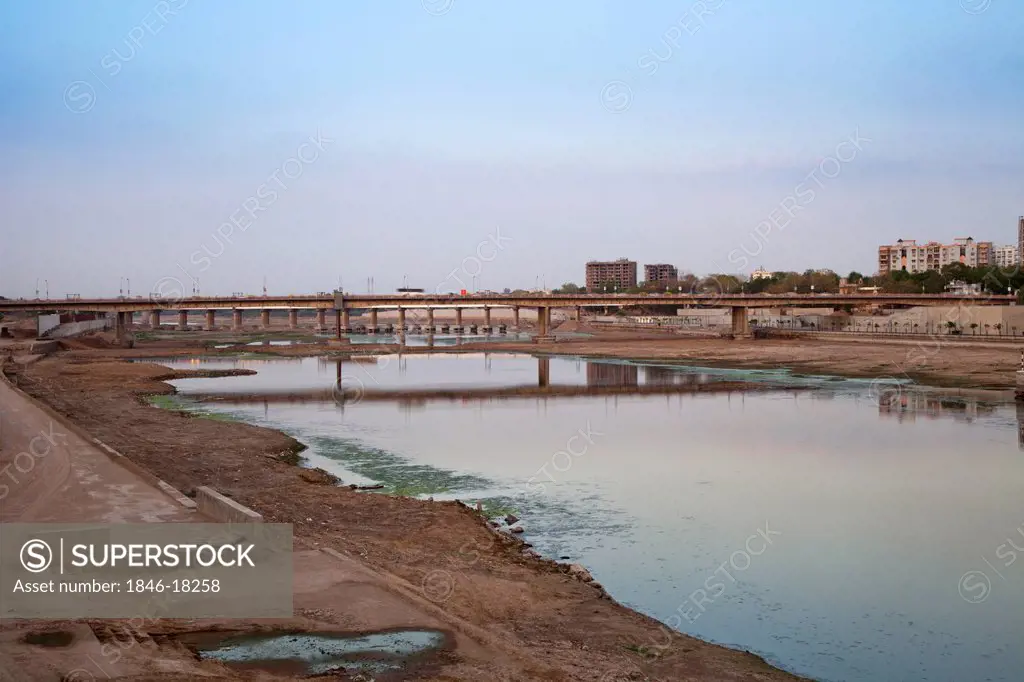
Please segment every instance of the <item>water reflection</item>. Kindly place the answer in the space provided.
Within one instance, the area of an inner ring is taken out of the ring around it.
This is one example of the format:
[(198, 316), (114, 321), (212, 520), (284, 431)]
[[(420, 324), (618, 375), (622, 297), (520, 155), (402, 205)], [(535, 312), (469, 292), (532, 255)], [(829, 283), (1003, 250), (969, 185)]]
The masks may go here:
[(930, 419), (950, 418), (968, 423), (974, 422), (978, 417), (993, 414), (996, 410), (996, 405), (970, 397), (951, 396), (908, 390), (904, 390), (893, 396), (884, 396), (879, 402), (879, 414), (886, 417), (894, 417), (899, 421), (913, 421), (920, 417)]

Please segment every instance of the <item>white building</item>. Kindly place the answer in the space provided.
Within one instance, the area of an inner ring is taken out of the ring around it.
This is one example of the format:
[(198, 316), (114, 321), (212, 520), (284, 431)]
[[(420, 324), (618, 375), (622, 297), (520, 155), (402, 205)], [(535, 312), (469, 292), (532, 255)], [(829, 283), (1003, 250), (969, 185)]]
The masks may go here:
[(751, 280), (764, 279), (772, 277), (772, 273), (763, 269), (763, 267), (759, 268), (751, 273)]
[(1010, 268), (1019, 264), (1020, 260), (1017, 246), (1009, 245), (1004, 246), (996, 246), (993, 250), (993, 256), (994, 264), (1001, 268)]

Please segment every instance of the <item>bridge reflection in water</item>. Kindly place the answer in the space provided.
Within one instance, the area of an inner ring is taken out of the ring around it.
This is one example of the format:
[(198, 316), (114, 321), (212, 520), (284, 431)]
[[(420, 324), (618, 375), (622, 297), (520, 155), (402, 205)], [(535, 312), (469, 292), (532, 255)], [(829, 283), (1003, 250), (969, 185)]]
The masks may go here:
[[(391, 401), (407, 406), (424, 406), (433, 401), (477, 401), (584, 396), (661, 395), (696, 393), (742, 393), (750, 391), (790, 391), (794, 397), (809, 390), (814, 399), (832, 400), (842, 394), (825, 386), (787, 384), (785, 377), (763, 382), (741, 374), (721, 375), (713, 370), (695, 372), (693, 367), (655, 366), (616, 361), (590, 361), (582, 359), (556, 358), (557, 367), (553, 377), (552, 356), (535, 356), (536, 380), (506, 364), (507, 359), (526, 360), (522, 355), (505, 353), (458, 354), (444, 354), (449, 361), (471, 365), (482, 360), (485, 379), (472, 371), (466, 383), (452, 383), (451, 375), (410, 370), (409, 357), (426, 360), (435, 354), (358, 356), (341, 359), (321, 357), (316, 360), (328, 376), (334, 375), (334, 385), (328, 388), (322, 384), (293, 389), (193, 393), (190, 397), (204, 402), (227, 403), (272, 403), (333, 402), (341, 407), (362, 401)], [(904, 386), (872, 398), (881, 418), (910, 423), (920, 420), (947, 419), (969, 424), (1006, 415), (1006, 404), (969, 396), (950, 395)], [(1015, 407), (1019, 448), (1024, 451), (1024, 402)], [(298, 358), (239, 361), (240, 365), (303, 361)], [(856, 388), (856, 395), (863, 397), (863, 388)], [(201, 364), (201, 358), (184, 360)]]

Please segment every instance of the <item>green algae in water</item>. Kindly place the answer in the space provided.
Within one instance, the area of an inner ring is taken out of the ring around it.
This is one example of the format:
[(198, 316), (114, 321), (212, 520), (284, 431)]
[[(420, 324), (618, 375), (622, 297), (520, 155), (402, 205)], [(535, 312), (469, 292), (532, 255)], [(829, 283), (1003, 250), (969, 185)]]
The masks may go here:
[(243, 421), (242, 419), (229, 413), (212, 411), (202, 408), (197, 402), (184, 398), (177, 394), (158, 394), (145, 397), (148, 403), (157, 408), (188, 413), (196, 417), (220, 421)]
[(200, 658), (220, 661), (226, 664), (249, 668), (266, 667), (270, 670), (280, 664), (300, 663), (308, 674), (322, 674), (345, 668), (378, 672), (400, 669), (404, 658), (440, 647), (444, 641), (444, 633), (427, 630), (408, 630), (359, 636), (300, 633), (296, 634), (243, 636), (224, 641), (217, 648), (200, 651)]
[(480, 477), (425, 465), (413, 464), (403, 457), (391, 452), (362, 444), (357, 441), (337, 438), (314, 437), (309, 440), (315, 451), (319, 454), (342, 463), (345, 468), (356, 474), (385, 485), (385, 492), (396, 495), (414, 497), (478, 489), (488, 486), (492, 482)]

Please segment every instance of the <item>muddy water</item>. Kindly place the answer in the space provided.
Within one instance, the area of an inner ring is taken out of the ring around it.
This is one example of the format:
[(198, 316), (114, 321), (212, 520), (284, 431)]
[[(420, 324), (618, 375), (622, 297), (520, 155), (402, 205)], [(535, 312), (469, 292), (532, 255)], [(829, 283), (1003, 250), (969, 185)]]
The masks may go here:
[[(1024, 663), (1024, 548), (1024, 505), (1024, 465), (1018, 413), (1014, 406), (942, 397), (905, 387), (889, 387), (881, 401), (867, 382), (807, 378), (808, 391), (756, 394), (588, 397), (452, 402), (204, 406), (288, 432), (310, 445), (309, 463), (334, 471), (347, 482), (382, 482), (398, 493), (485, 499), (494, 511), (513, 509), (523, 520), (527, 540), (548, 556), (583, 562), (617, 599), (697, 637), (753, 651), (788, 670), (826, 681), (1020, 681)], [(544, 371), (534, 357), (409, 356), (342, 368), (342, 375), (382, 387), (530, 385), (546, 372), (551, 383), (705, 382), (738, 378), (735, 372), (551, 359)], [(255, 376), (176, 381), (182, 393), (331, 386), (338, 367), (312, 358), (296, 362), (236, 362), (260, 372)], [(786, 379), (783, 374), (739, 372), (739, 376), (769, 383)], [(220, 368), (235, 365), (223, 361), (193, 364), (185, 366)]]

